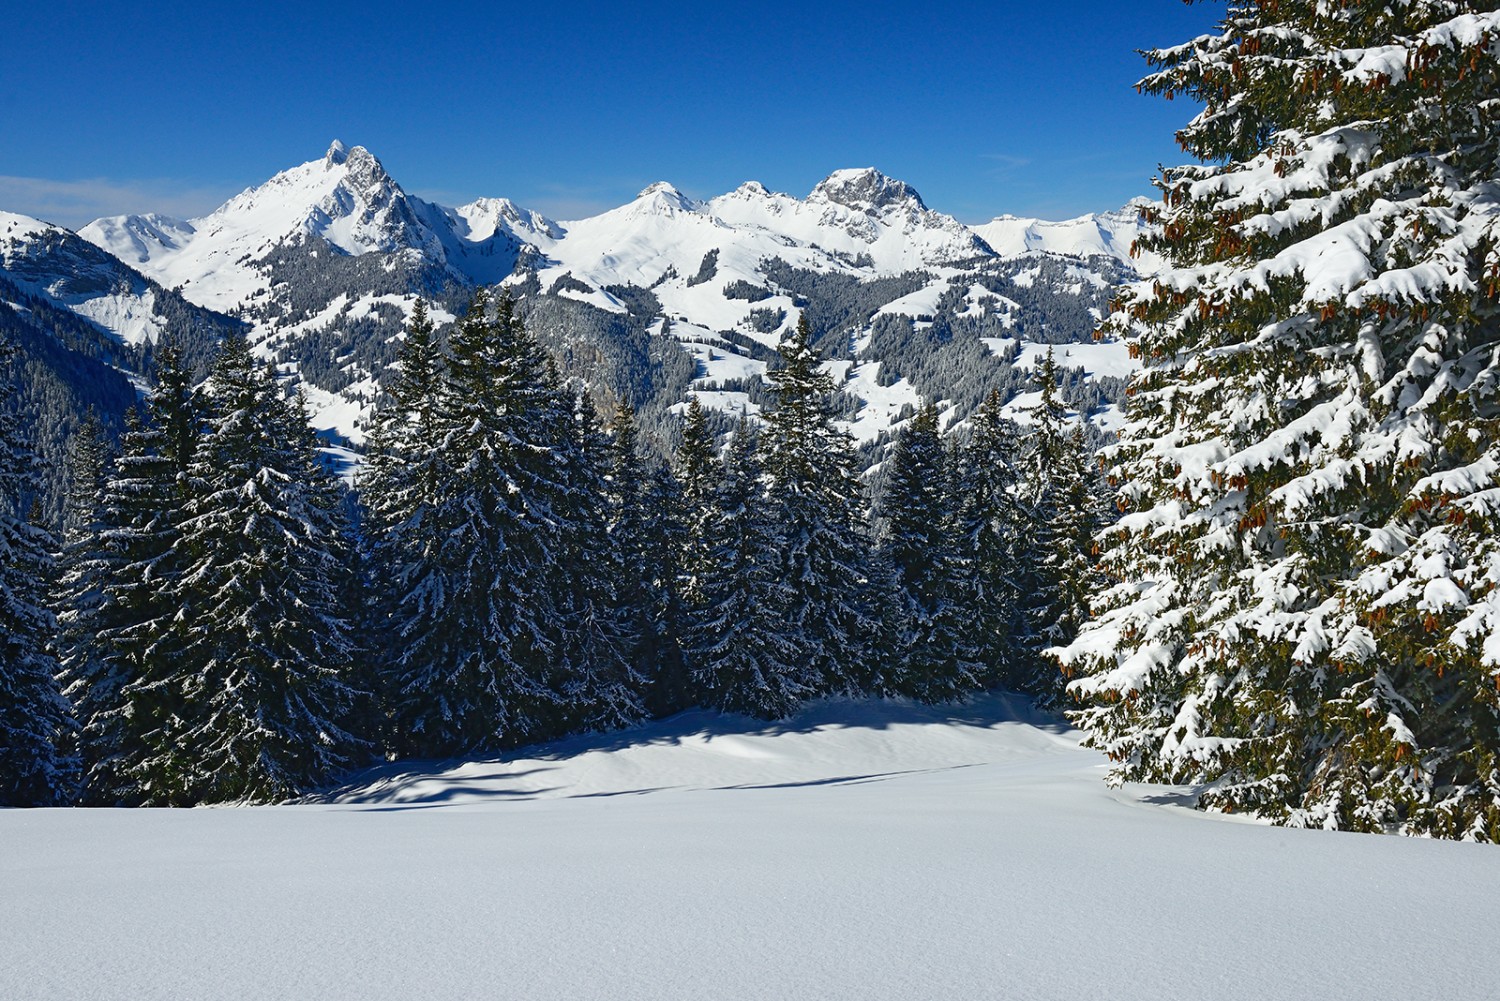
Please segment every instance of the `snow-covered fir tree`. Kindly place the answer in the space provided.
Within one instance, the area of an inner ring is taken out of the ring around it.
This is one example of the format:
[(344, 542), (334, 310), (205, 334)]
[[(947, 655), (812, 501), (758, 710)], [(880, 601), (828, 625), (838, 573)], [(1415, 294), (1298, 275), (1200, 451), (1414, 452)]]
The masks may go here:
[(375, 413), (366, 442), (366, 461), (358, 484), (364, 509), (362, 557), (371, 586), (367, 588), (360, 617), (376, 663), (375, 685), (383, 743), (392, 751), (402, 742), (390, 727), (403, 667), (404, 632), (414, 611), (422, 607), (415, 594), (431, 583), (429, 562), (438, 536), (435, 518), (446, 477), (442, 426), (439, 419), (447, 363), (424, 300), (418, 299), (407, 325), (397, 362), (398, 375), (387, 390), (389, 401)]
[(181, 574), (170, 589), (179, 609), (166, 688), (182, 694), (177, 712), (146, 736), (148, 751), (138, 770), (149, 781), (151, 802), (185, 803), (277, 800), (317, 786), (349, 764), (356, 742), (343, 728), (355, 698), (346, 680), (351, 664), (351, 639), (340, 605), (347, 560), (337, 483), (320, 465), (304, 408), (284, 399), (273, 373), (255, 360), (243, 336), (227, 337), (209, 378), (206, 433), (188, 470), (189, 494), (180, 527)]
[(1115, 760), (1114, 778), (1208, 784), (1201, 803), (1293, 824), (1493, 840), (1500, 838), (1500, 388), (1500, 119), (1500, 18), (1491, 5), (1424, 0), (1316, 4), (1261, 1), (1233, 5), (1218, 33), (1153, 53), (1144, 91), (1197, 98), (1205, 107), (1178, 138), (1203, 164), (1164, 172), (1159, 236), (1144, 242), (1172, 267), (1127, 293), (1107, 329), (1131, 337), (1146, 367), (1132, 385), (1127, 424), (1110, 460), (1125, 515), (1105, 538), (1104, 563), (1117, 582), (1097, 596), (1098, 617), (1064, 653), (1090, 742)]
[(978, 667), (973, 637), (970, 576), (958, 547), (956, 505), (936, 405), (928, 404), (900, 431), (890, 462), (890, 475), (880, 503), (885, 527), (879, 553), (892, 572), (891, 641), (886, 670), (889, 685), (900, 693), (928, 702), (951, 701), (976, 688)]
[[(56, 680), (57, 663), (49, 647), (57, 624), (48, 606), (47, 582), (52, 571), (53, 537), (46, 529), (26, 518), (40, 485), (37, 459), (22, 431), (18, 415), (0, 405), (0, 806), (24, 807), (64, 805), (72, 799), (76, 781), (76, 760), (69, 753), (76, 724)], [(0, 364), (5, 367), (4, 393), (14, 393), (11, 350), (0, 347)]]
[(675, 457), (675, 476), (680, 485), (683, 519), (681, 528), (679, 564), (681, 575), (680, 591), (688, 609), (700, 607), (702, 599), (701, 581), (710, 564), (707, 539), (708, 527), (714, 516), (716, 491), (723, 466), (717, 457), (713, 432), (708, 425), (705, 411), (697, 396), (693, 396), (685, 409), (681, 442)]
[(100, 504), (104, 552), (109, 574), (100, 603), (89, 609), (87, 626), (97, 647), (88, 677), (76, 677), (69, 693), (79, 717), (83, 764), (82, 798), (86, 804), (107, 806), (173, 802), (156, 783), (148, 737), (164, 730), (182, 711), (182, 689), (175, 685), (177, 640), (183, 624), (174, 593), (187, 557), (180, 541), (189, 477), (200, 437), (201, 405), (175, 347), (167, 343), (157, 349), (158, 385), (146, 402), (143, 413), (129, 414), (119, 457), (106, 480)]
[(690, 614), (685, 646), (695, 691), (702, 705), (765, 719), (779, 719), (791, 714), (804, 699), (814, 694), (805, 667), (807, 652), (799, 633), (787, 628), (787, 611), (795, 597), (782, 572), (779, 534), (768, 516), (755, 431), (744, 418), (732, 436), (715, 492), (714, 514), (705, 527), (709, 558), (698, 584), (700, 598)]
[(769, 516), (779, 537), (780, 575), (789, 597), (784, 624), (794, 642), (806, 651), (804, 688), (816, 694), (852, 693), (876, 686), (874, 657), (866, 642), (880, 629), (870, 596), (869, 550), (861, 485), (856, 473), (851, 437), (836, 424), (832, 400), (835, 387), (812, 343), (812, 333), (804, 312), (792, 334), (778, 348), (782, 366), (767, 373), (775, 405), (768, 414), (762, 444)]
[[(69, 441), (69, 491), (64, 513), (62, 545), (52, 603), (58, 626), (55, 648), (59, 670), (58, 681), (80, 727), (118, 701), (118, 685), (106, 662), (104, 646), (98, 641), (108, 603), (106, 589), (120, 568), (106, 536), (105, 487), (110, 475), (112, 443), (98, 414), (91, 410)], [(79, 777), (87, 776), (97, 763), (92, 753), (79, 761)]]
[(441, 475), (432, 504), (431, 517), (402, 548), (411, 565), (402, 569), (400, 604), (393, 614), (396, 655), (393, 711), (404, 754), (452, 756), (514, 745), (552, 725), (560, 713), (560, 697), (551, 685), (557, 620), (549, 570), (560, 558), (560, 527), (553, 505), (565, 491), (566, 462), (559, 462), (572, 407), (549, 381), (546, 359), (505, 295), (495, 302), (481, 290), (453, 332), (437, 413)]
[(955, 491), (959, 497), (955, 535), (965, 581), (963, 585), (970, 614), (968, 633), (974, 651), (979, 679), (983, 684), (1022, 689), (1030, 676), (1028, 661), (1018, 650), (1026, 628), (1020, 599), (1024, 560), (1030, 557), (1031, 520), (1024, 516), (1018, 491), (1016, 426), (1003, 414), (1004, 399), (994, 390), (971, 418), (969, 432), (958, 449)]
[(617, 414), (613, 441), (601, 430), (593, 404), (585, 393), (575, 395), (567, 449), (559, 449), (567, 468), (566, 491), (554, 504), (561, 531), (558, 563), (546, 568), (556, 602), (558, 689), (563, 709), (556, 733), (609, 731), (637, 724), (645, 718), (642, 695), (647, 683), (635, 667), (645, 631), (651, 628), (647, 602), (637, 582), (642, 571), (638, 483), (632, 461), (621, 458), (623, 448), (634, 454), (635, 434), (631, 412)]

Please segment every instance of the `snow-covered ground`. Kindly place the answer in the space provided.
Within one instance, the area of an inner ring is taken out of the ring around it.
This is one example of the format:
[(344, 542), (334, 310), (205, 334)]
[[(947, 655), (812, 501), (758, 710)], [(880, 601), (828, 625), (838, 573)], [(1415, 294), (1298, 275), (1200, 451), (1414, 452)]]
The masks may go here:
[(1170, 788), (1107, 789), (1100, 758), (1021, 701), (991, 695), (959, 709), (830, 702), (777, 726), (694, 713), (622, 735), (575, 740), (523, 758), (438, 767), (388, 766), (318, 804), (258, 809), (0, 812), (0, 998), (299, 999), (520, 998), (870, 999), (1477, 998), (1492, 996), (1500, 968), (1492, 937), (1500, 892), (1500, 848), (1274, 828), (1189, 812)]

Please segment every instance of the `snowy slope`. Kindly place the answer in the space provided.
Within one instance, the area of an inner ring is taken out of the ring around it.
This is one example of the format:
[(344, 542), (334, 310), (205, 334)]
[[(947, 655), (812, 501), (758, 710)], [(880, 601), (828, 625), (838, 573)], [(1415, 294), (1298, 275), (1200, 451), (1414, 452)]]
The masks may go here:
[(1003, 215), (989, 222), (969, 227), (1000, 256), (1010, 258), (1035, 253), (1047, 253), (1081, 257), (1106, 256), (1131, 264), (1141, 275), (1154, 274), (1163, 264), (1156, 255), (1144, 252), (1132, 258), (1131, 246), (1144, 227), (1132, 203), (1118, 211), (1087, 215), (1064, 221), (1052, 221)]
[(94, 322), (129, 344), (154, 341), (166, 326), (157, 309), (158, 292), (143, 276), (67, 229), (14, 213), (0, 212), (0, 274), (25, 291), (37, 294)]
[(0, 870), (7, 905), (0, 909), (0, 996), (31, 999), (151, 997), (155, 1001), (281, 998), (751, 999), (1188, 998), (1449, 999), (1489, 997), (1500, 971), (1491, 938), (1500, 874), (1495, 847), (1269, 828), (1177, 810), (1178, 792), (1149, 786), (1111, 792), (1100, 780), (1103, 759), (1076, 746), (1076, 736), (996, 696), (957, 710), (828, 703), (776, 727), (694, 714), (616, 737), (575, 741), (532, 757), (428, 769), (390, 768), (322, 805), (251, 809), (0, 811)]

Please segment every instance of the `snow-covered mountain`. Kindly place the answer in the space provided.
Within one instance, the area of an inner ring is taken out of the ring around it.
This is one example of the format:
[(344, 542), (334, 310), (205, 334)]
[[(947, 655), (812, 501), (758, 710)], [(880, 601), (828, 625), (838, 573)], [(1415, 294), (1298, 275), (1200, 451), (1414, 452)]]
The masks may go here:
[[(1087, 341), (1115, 285), (1137, 275), (1127, 250), (1139, 223), (1132, 208), (1057, 224), (1005, 217), (976, 228), (929, 208), (910, 185), (871, 168), (834, 171), (802, 199), (749, 181), (733, 191), (701, 202), (660, 181), (625, 205), (589, 218), (558, 222), (497, 197), (450, 209), (407, 194), (368, 150), (335, 142), (323, 157), (282, 172), (197, 220), (131, 215), (97, 220), (78, 235), (198, 304), (232, 313), (249, 323), (258, 349), (304, 380), (319, 423), (355, 440), (394, 357), (399, 331), (417, 295), (431, 300), (440, 322), (460, 313), (474, 287), (504, 283), (521, 299), (532, 326), (570, 371), (632, 399), (649, 423), (695, 392), (712, 408), (755, 411), (762, 402), (761, 377), (781, 336), (807, 310), (850, 400), (849, 425), (861, 441), (876, 441), (924, 398), (942, 399), (959, 418), (993, 385), (1012, 397), (1030, 388), (1024, 368), (1033, 344)], [(1095, 380), (1106, 388), (1076, 393), (1085, 411), (1109, 402), (1113, 383)], [(1121, 360), (1112, 357), (1093, 375), (1117, 376)]]
[(1157, 255), (1147, 252), (1132, 253), (1132, 244), (1143, 229), (1138, 208), (1145, 199), (1138, 199), (1119, 210), (1056, 222), (1008, 215), (999, 216), (989, 222), (970, 227), (999, 255), (1005, 257), (1019, 257), (1029, 254), (1053, 254), (1080, 257), (1107, 256), (1131, 265), (1140, 275), (1154, 274), (1162, 265)]

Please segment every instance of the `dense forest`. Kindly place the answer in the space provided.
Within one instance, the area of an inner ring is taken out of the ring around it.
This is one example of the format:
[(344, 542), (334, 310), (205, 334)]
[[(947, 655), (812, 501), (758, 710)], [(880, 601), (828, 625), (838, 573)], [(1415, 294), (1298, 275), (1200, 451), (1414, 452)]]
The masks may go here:
[(1001, 684), (1055, 703), (1063, 679), (1043, 652), (1077, 630), (1093, 573), (1092, 536), (1106, 519), (1088, 442), (1061, 402), (1050, 357), (1039, 374), (1041, 397), (1023, 441), (995, 390), (963, 427), (945, 430), (933, 405), (916, 414), (891, 448), (873, 503), (805, 314), (769, 372), (767, 413), (720, 433), (695, 399), (680, 410), (674, 462), (642, 442), (628, 398), (603, 423), (584, 384), (564, 381), (509, 299), (478, 293), (461, 321), (440, 332), (418, 307), (400, 344), (399, 376), (370, 433), (366, 463), (352, 489), (326, 468), (299, 401), (239, 335), (229, 335), (201, 386), (170, 344), (157, 350), (158, 385), (116, 438), (100, 420), (86, 421), (71, 438), (66, 509), (56, 532), (21, 508), (37, 491), (38, 464), (15, 417), (3, 428), (8, 637), (14, 669), (4, 677), (3, 801), (10, 804), (165, 805), (275, 801), (326, 785), (352, 769), (391, 757), (437, 758), (492, 753), (573, 733), (617, 729), (698, 706), (773, 720), (826, 695), (900, 696), (939, 702)]

